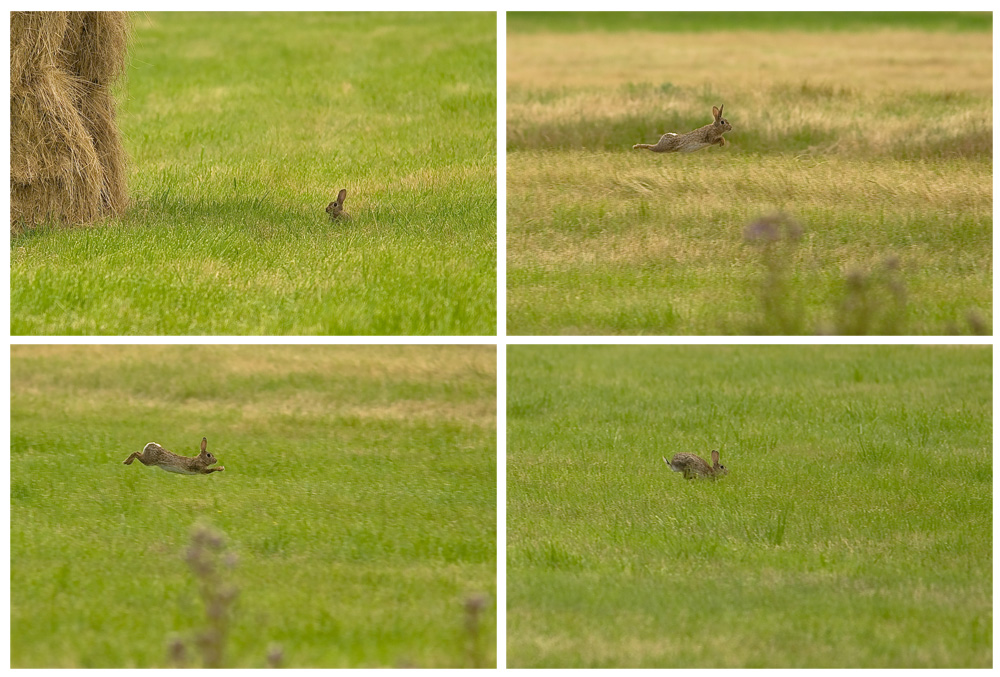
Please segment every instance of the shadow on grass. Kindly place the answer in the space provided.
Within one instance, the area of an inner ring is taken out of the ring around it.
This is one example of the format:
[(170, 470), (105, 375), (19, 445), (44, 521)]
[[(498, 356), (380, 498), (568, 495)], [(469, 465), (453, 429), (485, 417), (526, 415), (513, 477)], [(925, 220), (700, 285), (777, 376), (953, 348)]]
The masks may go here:
[(342, 228), (349, 225), (351, 221), (338, 221), (334, 224), (324, 210), (328, 203), (324, 196), (312, 204), (291, 207), (274, 202), (268, 192), (260, 195), (222, 199), (192, 199), (174, 194), (168, 189), (157, 194), (133, 200), (125, 214), (121, 217), (88, 224), (69, 224), (47, 221), (31, 227), (15, 224), (11, 229), (11, 246), (24, 246), (59, 232), (81, 229), (94, 229), (112, 225), (143, 227), (153, 223), (176, 225), (195, 224), (205, 226), (241, 224), (261, 228), (290, 224), (321, 223)]

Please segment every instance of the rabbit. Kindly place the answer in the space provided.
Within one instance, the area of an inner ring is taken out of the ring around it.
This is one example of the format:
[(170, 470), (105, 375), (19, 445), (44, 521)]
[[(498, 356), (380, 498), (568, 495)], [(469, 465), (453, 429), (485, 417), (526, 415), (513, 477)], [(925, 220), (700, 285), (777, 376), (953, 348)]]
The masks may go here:
[(718, 451), (712, 450), (711, 457), (713, 465), (711, 466), (702, 458), (694, 454), (683, 452), (674, 455), (670, 461), (663, 459), (674, 472), (682, 472), (685, 479), (693, 479), (697, 477), (704, 477), (714, 480), (718, 477), (728, 475), (728, 469), (719, 462), (720, 455)]
[(341, 189), (338, 194), (336, 201), (330, 203), (326, 209), (326, 211), (330, 216), (331, 220), (350, 220), (350, 215), (343, 211), (343, 204), (346, 198), (347, 193), (346, 189)]
[(667, 133), (662, 136), (657, 144), (635, 144), (632, 149), (648, 149), (654, 152), (692, 152), (711, 145), (726, 146), (726, 141), (722, 134), (732, 130), (730, 123), (722, 117), (723, 106), (713, 107), (712, 111), (715, 119), (713, 123), (684, 134)]
[(191, 475), (200, 474), (207, 474), (225, 470), (224, 466), (214, 467), (208, 467), (217, 463), (217, 459), (210, 453), (206, 451), (207, 443), (207, 438), (203, 438), (201, 442), (200, 453), (197, 457), (186, 457), (175, 454), (152, 442), (147, 444), (141, 452), (134, 452), (123, 463), (130, 466), (135, 459), (147, 466), (156, 466), (168, 472)]

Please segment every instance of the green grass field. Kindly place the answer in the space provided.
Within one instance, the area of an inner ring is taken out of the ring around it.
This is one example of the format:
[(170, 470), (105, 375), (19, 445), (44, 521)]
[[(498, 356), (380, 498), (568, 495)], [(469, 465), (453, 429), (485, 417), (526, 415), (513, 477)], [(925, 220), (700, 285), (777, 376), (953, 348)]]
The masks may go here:
[[(496, 356), (494, 347), (14, 346), (11, 361), (11, 666), (16, 667), (150, 667), (166, 665), (168, 642), (175, 636), (189, 642), (207, 623), (195, 579), (184, 560), (194, 524), (206, 523), (223, 533), (238, 561), (225, 580), (239, 589), (225, 655), (227, 667), (264, 667), (272, 644), (280, 645), (286, 667), (467, 667), (473, 664), (496, 665)], [(226, 472), (188, 477), (121, 461), (151, 440), (183, 455), (195, 455), (202, 435)], [(487, 595), (477, 636), (465, 630), (467, 599)]]
[[(507, 43), (507, 311), (509, 334), (990, 334), (992, 326), (992, 20), (989, 14), (812, 15), (622, 14), (513, 14), (509, 16)], [(654, 143), (664, 131), (685, 132), (712, 122), (711, 107), (720, 103), (732, 127), (727, 146), (686, 154), (655, 154), (630, 148), (637, 142)], [(796, 222), (799, 236), (766, 245), (748, 234), (749, 226), (777, 213)]]
[[(120, 122), (132, 163), (129, 189), (134, 203), (125, 217), (93, 228), (40, 231), (13, 238), (11, 260), (11, 330), (13, 334), (489, 335), (496, 332), (496, 15), (492, 13), (359, 14), (135, 13), (135, 32), (127, 85), (121, 94)], [(351, 224), (330, 224), (324, 209), (345, 186)]]
[[(992, 665), (992, 360), (990, 347), (873, 346), (515, 346), (508, 349), (507, 518), (507, 659), (509, 667), (988, 668)], [(682, 450), (707, 455), (718, 448), (731, 473), (715, 482), (683, 480), (660, 460)]]

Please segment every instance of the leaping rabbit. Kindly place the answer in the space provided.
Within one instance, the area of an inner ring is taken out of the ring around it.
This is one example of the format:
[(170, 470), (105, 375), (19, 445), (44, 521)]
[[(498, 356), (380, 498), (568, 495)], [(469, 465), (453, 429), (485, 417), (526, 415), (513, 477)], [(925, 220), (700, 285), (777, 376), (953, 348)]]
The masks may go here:
[(723, 134), (732, 130), (730, 123), (722, 117), (723, 106), (713, 107), (712, 111), (715, 119), (713, 123), (684, 134), (667, 133), (662, 136), (657, 144), (635, 144), (632, 149), (647, 149), (654, 152), (692, 152), (711, 145), (725, 146), (726, 144)]
[(207, 437), (201, 441), (200, 454), (196, 457), (186, 457), (178, 455), (165, 449), (156, 443), (152, 442), (148, 443), (141, 452), (133, 452), (123, 463), (130, 466), (137, 459), (146, 466), (156, 466), (168, 472), (191, 475), (200, 474), (207, 474), (224, 470), (224, 466), (214, 467), (208, 467), (218, 462), (216, 458), (206, 450), (207, 446)]
[(720, 455), (717, 450), (711, 451), (712, 467), (701, 457), (691, 453), (683, 452), (674, 455), (670, 462), (663, 458), (673, 472), (682, 472), (685, 479), (693, 479), (697, 477), (709, 478), (714, 480), (718, 477), (728, 474), (728, 469), (720, 464)]

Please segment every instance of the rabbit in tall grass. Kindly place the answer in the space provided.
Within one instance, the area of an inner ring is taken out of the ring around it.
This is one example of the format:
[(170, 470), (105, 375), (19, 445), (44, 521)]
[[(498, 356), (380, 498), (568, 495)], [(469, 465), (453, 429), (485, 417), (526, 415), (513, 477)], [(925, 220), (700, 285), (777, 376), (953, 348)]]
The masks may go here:
[(714, 480), (718, 477), (728, 474), (728, 469), (720, 464), (720, 453), (714, 449), (711, 453), (712, 465), (697, 455), (685, 452), (675, 454), (671, 460), (663, 459), (674, 472), (682, 472), (685, 479), (693, 479), (697, 477), (708, 478)]
[(711, 145), (725, 146), (726, 144), (723, 134), (732, 130), (730, 123), (722, 117), (723, 106), (713, 107), (712, 111), (714, 118), (713, 123), (684, 134), (667, 133), (662, 136), (657, 144), (635, 144), (632, 149), (647, 149), (654, 152), (692, 152)]
[(168, 472), (191, 475), (200, 474), (207, 474), (224, 470), (224, 466), (210, 467), (218, 461), (211, 453), (207, 452), (207, 437), (201, 441), (200, 454), (196, 457), (186, 457), (175, 454), (152, 442), (147, 444), (141, 452), (133, 452), (123, 463), (130, 466), (137, 459), (146, 466), (156, 466)]

